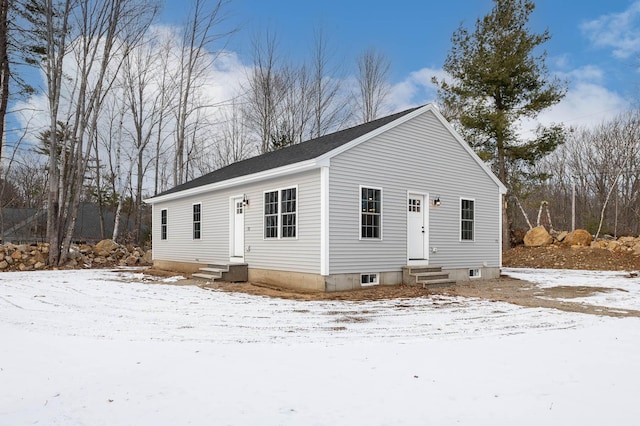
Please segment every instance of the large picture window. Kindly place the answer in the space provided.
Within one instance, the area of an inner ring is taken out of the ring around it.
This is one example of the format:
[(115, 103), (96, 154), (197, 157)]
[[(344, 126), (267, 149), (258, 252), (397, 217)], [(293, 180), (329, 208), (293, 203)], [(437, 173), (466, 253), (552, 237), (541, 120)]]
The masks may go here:
[(269, 191), (264, 193), (264, 238), (297, 238), (297, 188), (293, 187), (274, 191)]
[(161, 240), (166, 240), (167, 238), (167, 228), (168, 222), (167, 209), (162, 209), (161, 212), (161, 230), (160, 228), (161, 234)]
[(461, 241), (474, 241), (474, 227), (475, 211), (474, 200), (468, 199), (461, 199)]
[(382, 189), (362, 187), (361, 190), (361, 206), (360, 237), (363, 239), (381, 239), (381, 222), (382, 200)]
[(193, 204), (193, 239), (197, 240), (201, 239), (201, 204)]

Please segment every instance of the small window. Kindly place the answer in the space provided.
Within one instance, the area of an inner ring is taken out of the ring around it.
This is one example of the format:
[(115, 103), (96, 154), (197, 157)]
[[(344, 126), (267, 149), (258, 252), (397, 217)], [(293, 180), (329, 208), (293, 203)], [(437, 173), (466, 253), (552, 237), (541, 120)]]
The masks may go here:
[(236, 214), (243, 214), (243, 212), (244, 206), (242, 201), (238, 202), (236, 202)]
[(369, 273), (367, 274), (361, 274), (361, 286), (367, 286), (380, 284), (379, 283), (378, 273)]
[(382, 204), (381, 189), (361, 187), (361, 219), (360, 228), (361, 226), (360, 237), (363, 239), (381, 239), (381, 218)]
[(410, 197), (409, 202), (408, 211), (411, 212), (420, 213), (421, 209), (421, 200), (419, 199), (411, 199)]
[(197, 240), (201, 239), (201, 204), (194, 204), (193, 207), (193, 239)]
[(469, 269), (469, 277), (472, 278), (480, 278), (481, 276), (481, 274), (480, 269), (476, 268), (472, 269)]
[(161, 212), (161, 240), (166, 240), (167, 238), (167, 223), (168, 225), (167, 209), (162, 209)]
[(461, 199), (461, 241), (474, 241), (474, 200), (466, 199)]

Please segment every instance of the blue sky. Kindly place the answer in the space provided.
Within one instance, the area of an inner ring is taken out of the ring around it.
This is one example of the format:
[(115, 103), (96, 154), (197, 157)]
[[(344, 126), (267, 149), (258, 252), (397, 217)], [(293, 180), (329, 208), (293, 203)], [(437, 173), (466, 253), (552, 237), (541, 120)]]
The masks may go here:
[[(240, 60), (248, 66), (251, 35), (268, 28), (278, 33), (280, 53), (294, 62), (304, 57), (311, 49), (314, 27), (321, 26), (329, 38), (336, 60), (344, 66), (347, 73), (353, 71), (356, 56), (368, 47), (374, 47), (384, 52), (391, 60), (391, 83), (395, 85), (394, 103), (399, 107), (433, 100), (434, 91), (425, 81), (439, 72), (450, 47), (450, 37), (461, 22), (471, 29), (476, 19), (490, 12), (492, 0), (461, 0), (437, 1), (397, 0), (393, 2), (374, 0), (333, 0), (311, 1), (289, 0), (231, 0), (225, 9), (228, 15), (227, 25), (237, 27), (239, 31), (230, 38), (227, 48), (238, 54)], [(637, 67), (640, 62), (640, 0), (537, 0), (530, 27), (535, 31), (549, 30), (553, 37), (544, 47), (548, 54), (548, 66), (551, 72), (570, 81), (569, 94), (562, 107), (558, 106), (551, 116), (577, 124), (605, 118), (633, 104), (640, 96), (640, 74)], [(168, 0), (161, 15), (160, 22), (177, 25), (181, 24), (187, 11), (184, 0)]]
[[(314, 29), (323, 28), (336, 65), (343, 68), (341, 77), (351, 84), (356, 66), (356, 57), (366, 49), (373, 47), (385, 53), (391, 61), (391, 89), (383, 112), (393, 112), (434, 101), (437, 93), (431, 82), (432, 76), (444, 77), (442, 65), (451, 46), (450, 37), (461, 23), (472, 29), (476, 20), (491, 11), (492, 0), (398, 0), (394, 2), (374, 0), (324, 0), (311, 2), (303, 0), (230, 0), (225, 9), (227, 18), (220, 32), (233, 28), (238, 29), (227, 41), (226, 48), (229, 54), (222, 56), (209, 71), (206, 86), (213, 104), (227, 102), (237, 96), (251, 66), (251, 38), (269, 29), (277, 34), (279, 41), (279, 54), (286, 60), (299, 65), (312, 50)], [(536, 120), (520, 123), (522, 134), (527, 137), (538, 124), (562, 123), (568, 126), (594, 126), (624, 111), (640, 106), (640, 0), (537, 0), (530, 25), (533, 31), (540, 32), (548, 28), (553, 38), (543, 46), (548, 54), (547, 64), (551, 73), (569, 82), (568, 94), (561, 103), (542, 113)], [(47, 109), (47, 101), (43, 92), (16, 106), (15, 110), (32, 111), (32, 118), (18, 118), (22, 124), (18, 126), (14, 117), (8, 117), (10, 127), (20, 128), (28, 123), (36, 131), (47, 124), (46, 115), (38, 113)], [(191, 0), (166, 0), (156, 26), (180, 26), (186, 21)]]

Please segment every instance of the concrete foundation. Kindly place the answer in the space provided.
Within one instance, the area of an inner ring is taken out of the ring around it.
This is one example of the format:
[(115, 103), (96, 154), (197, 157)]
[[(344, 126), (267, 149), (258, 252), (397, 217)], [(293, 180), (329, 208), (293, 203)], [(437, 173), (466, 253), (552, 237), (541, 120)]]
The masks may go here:
[[(249, 268), (248, 276), (236, 277), (232, 281), (244, 281), (263, 283), (296, 290), (324, 292), (345, 291), (354, 290), (363, 288), (361, 284), (361, 273), (335, 274), (324, 276), (317, 274)], [(500, 277), (500, 267), (481, 267), (477, 268), (480, 273), (480, 278), (470, 278), (468, 268), (441, 269), (448, 274), (450, 279), (456, 281), (467, 281), (471, 279), (492, 279)], [(181, 262), (162, 260), (154, 260), (154, 267), (161, 269), (175, 271), (188, 274), (199, 272), (199, 268), (208, 265), (199, 263)], [(377, 272), (380, 285), (395, 285), (403, 283), (403, 271), (397, 271)], [(362, 271), (367, 274), (370, 271)]]
[[(325, 291), (329, 292), (338, 291), (346, 291), (364, 288), (361, 284), (361, 273), (356, 273), (354, 274), (336, 274), (330, 275), (325, 278)], [(377, 272), (380, 285), (396, 285), (402, 283), (402, 271), (393, 272)]]
[(250, 282), (264, 283), (274, 285), (285, 288), (308, 291), (312, 291), (325, 292), (325, 277), (317, 274), (270, 270), (249, 268), (248, 273), (248, 277)]
[[(499, 278), (500, 274), (500, 267), (479, 267), (477, 268), (463, 268), (449, 269), (443, 268), (443, 272), (448, 273), (451, 280), (458, 281), (478, 280), (487, 279), (492, 279)], [(469, 275), (469, 269), (477, 269), (480, 273), (480, 277), (476, 277), (472, 278)]]
[(199, 272), (199, 267), (206, 267), (206, 264), (198, 263), (184, 262), (164, 260), (154, 260), (153, 263), (154, 268), (163, 270), (180, 272), (188, 274)]

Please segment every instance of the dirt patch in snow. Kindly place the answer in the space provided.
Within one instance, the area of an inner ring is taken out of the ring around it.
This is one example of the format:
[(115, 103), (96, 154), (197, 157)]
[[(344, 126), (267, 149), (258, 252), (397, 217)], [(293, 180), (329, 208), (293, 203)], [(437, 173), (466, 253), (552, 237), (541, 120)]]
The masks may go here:
[[(392, 299), (406, 299), (420, 297), (456, 296), (477, 298), (510, 303), (526, 307), (558, 309), (564, 311), (618, 317), (640, 317), (640, 311), (618, 309), (573, 302), (565, 299), (581, 298), (600, 293), (625, 290), (603, 287), (571, 286), (562, 286), (542, 288), (530, 282), (503, 276), (498, 279), (460, 282), (448, 287), (423, 289), (419, 286), (396, 285), (392, 286), (379, 285), (357, 290), (329, 293), (296, 291), (269, 285), (254, 283), (232, 283), (220, 282), (206, 283), (202, 281), (189, 279), (176, 282), (177, 285), (195, 285), (205, 288), (223, 291), (238, 292), (260, 296), (281, 298), (306, 301), (331, 300), (356, 301)], [(635, 256), (629, 253), (613, 253), (607, 250), (594, 248), (543, 248), (517, 247), (503, 254), (504, 267), (517, 267), (558, 269), (615, 270), (636, 271), (640, 270), (640, 256)], [(169, 277), (171, 272), (148, 270), (145, 272)]]
[(563, 299), (579, 298), (601, 293), (624, 290), (615, 288), (601, 287), (571, 286), (561, 286), (542, 288), (531, 282), (505, 277), (499, 279), (467, 282), (459, 282), (454, 286), (441, 289), (440, 294), (452, 296), (472, 297), (515, 304), (521, 306), (536, 308), (548, 308), (571, 312), (617, 317), (640, 317), (640, 311), (620, 309), (568, 301)]

